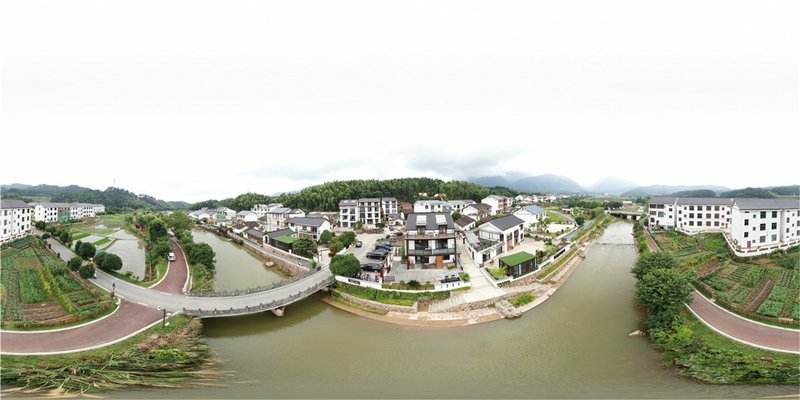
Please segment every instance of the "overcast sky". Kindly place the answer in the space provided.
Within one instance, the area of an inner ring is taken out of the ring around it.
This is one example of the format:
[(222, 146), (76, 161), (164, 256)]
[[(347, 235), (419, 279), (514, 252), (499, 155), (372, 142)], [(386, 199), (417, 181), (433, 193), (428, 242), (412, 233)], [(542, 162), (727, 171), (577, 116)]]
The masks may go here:
[(269, 194), (336, 179), (424, 176), (455, 179), (514, 171), (565, 175), (586, 186), (607, 175), (617, 175), (641, 184), (715, 184), (733, 187), (798, 184), (800, 30), (798, 1), (502, 1), (378, 1), (35, 1), (2, 1), (1, 161), (2, 183), (75, 184), (101, 189), (113, 185), (172, 201), (230, 197), (249, 190)]

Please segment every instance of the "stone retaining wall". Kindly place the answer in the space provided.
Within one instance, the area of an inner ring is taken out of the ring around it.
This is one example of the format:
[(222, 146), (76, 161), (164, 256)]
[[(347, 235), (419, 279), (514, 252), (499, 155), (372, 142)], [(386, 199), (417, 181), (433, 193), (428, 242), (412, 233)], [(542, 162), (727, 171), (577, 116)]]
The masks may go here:
[(368, 300), (353, 296), (349, 294), (338, 291), (336, 291), (341, 298), (350, 302), (370, 308), (389, 312), (392, 311), (406, 313), (417, 313), (418, 308), (418, 304), (416, 301), (413, 306), (404, 306), (387, 304), (379, 302)]
[(441, 311), (439, 312), (458, 312), (467, 311), (490, 307), (494, 307), (494, 304), (502, 300), (509, 300), (520, 296), (524, 294), (524, 293), (508, 293), (492, 298), (475, 302), (460, 304)]
[(283, 260), (276, 257), (272, 257), (267, 254), (258, 251), (244, 244), (243, 248), (248, 252), (253, 255), (262, 260), (267, 260), (274, 263), (277, 267), (291, 273), (292, 275), (296, 275), (304, 273), (308, 271), (308, 269), (299, 266), (288, 262)]

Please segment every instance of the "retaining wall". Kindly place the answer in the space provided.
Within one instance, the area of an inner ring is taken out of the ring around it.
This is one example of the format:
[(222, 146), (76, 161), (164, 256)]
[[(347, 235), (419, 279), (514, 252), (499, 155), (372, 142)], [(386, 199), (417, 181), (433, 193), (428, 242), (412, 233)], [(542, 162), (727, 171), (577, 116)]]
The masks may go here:
[(390, 312), (390, 311), (406, 313), (417, 313), (418, 308), (418, 304), (416, 301), (413, 306), (404, 306), (387, 304), (379, 302), (364, 299), (345, 293), (338, 291), (336, 291), (341, 298), (353, 303), (374, 309)]

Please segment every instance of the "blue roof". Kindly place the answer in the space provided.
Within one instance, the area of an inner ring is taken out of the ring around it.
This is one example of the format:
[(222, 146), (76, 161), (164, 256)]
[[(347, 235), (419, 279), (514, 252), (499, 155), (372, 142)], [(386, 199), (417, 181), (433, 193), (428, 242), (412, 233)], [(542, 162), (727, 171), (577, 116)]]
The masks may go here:
[(538, 206), (534, 205), (529, 205), (522, 208), (533, 214), (545, 213), (545, 210)]

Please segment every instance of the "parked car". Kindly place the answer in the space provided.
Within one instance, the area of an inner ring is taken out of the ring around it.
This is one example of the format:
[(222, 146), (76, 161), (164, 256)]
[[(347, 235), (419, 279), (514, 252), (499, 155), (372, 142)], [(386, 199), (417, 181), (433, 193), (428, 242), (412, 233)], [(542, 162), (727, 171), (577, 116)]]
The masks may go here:
[(355, 247), (359, 248), (362, 247), (362, 241), (358, 240), (360, 241), (356, 241), (355, 243)]
[(368, 258), (377, 260), (381, 260), (385, 259), (388, 253), (374, 252), (370, 252), (365, 256)]
[(173, 252), (169, 252), (167, 255), (167, 259), (170, 261), (175, 261), (176, 259), (176, 257), (174, 253)]

